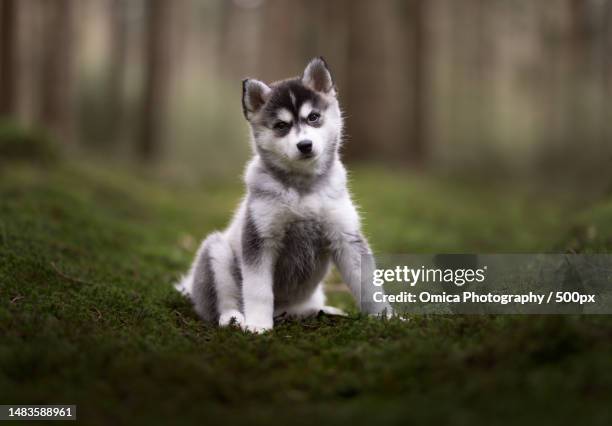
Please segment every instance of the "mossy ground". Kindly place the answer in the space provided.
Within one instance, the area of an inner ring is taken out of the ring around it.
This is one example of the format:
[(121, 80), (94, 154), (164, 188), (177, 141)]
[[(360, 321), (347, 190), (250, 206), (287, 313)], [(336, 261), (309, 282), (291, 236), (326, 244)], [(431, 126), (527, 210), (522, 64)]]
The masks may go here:
[[(215, 424), (248, 420), (249, 424), (423, 423), (472, 424), (482, 419), (494, 424), (524, 422), (609, 424), (612, 420), (612, 319), (608, 317), (488, 317), (484, 316), (414, 317), (408, 322), (367, 318), (354, 313), (348, 318), (319, 317), (304, 321), (278, 324), (271, 333), (261, 336), (207, 326), (198, 320), (186, 299), (173, 290), (171, 283), (187, 268), (199, 241), (207, 232), (224, 226), (241, 194), (240, 182), (205, 184), (197, 188), (174, 186), (118, 170), (101, 169), (86, 162), (78, 166), (5, 165), (0, 172), (0, 402), (5, 403), (77, 403), (79, 421), (90, 424)], [(603, 200), (593, 207), (577, 207), (567, 200), (538, 197), (507, 188), (490, 187), (371, 169), (356, 169), (353, 173), (353, 192), (364, 213), (366, 232), (377, 252), (503, 252), (558, 251), (568, 248), (607, 251), (612, 247), (612, 202)], [(346, 306), (349, 300), (338, 290), (330, 295), (334, 303)]]

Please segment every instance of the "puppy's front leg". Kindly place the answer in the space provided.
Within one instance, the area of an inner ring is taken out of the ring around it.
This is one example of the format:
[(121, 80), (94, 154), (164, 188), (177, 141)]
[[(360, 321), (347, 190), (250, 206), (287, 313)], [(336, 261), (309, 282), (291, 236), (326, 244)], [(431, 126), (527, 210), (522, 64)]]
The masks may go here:
[(243, 303), (245, 322), (244, 328), (249, 331), (259, 333), (264, 332), (273, 328), (274, 299), (273, 290), (273, 273), (272, 269), (274, 262), (273, 252), (266, 250), (262, 250), (258, 259), (245, 260), (243, 267)]
[(358, 305), (363, 312), (370, 314), (377, 314), (386, 313), (389, 317), (392, 313), (391, 307), (386, 303), (378, 303), (374, 301), (374, 294), (375, 290), (372, 279), (375, 268), (375, 263), (373, 255), (367, 242), (359, 230), (355, 230), (352, 232), (343, 232), (337, 236), (333, 249), (333, 256), (334, 262), (342, 277), (349, 287)]

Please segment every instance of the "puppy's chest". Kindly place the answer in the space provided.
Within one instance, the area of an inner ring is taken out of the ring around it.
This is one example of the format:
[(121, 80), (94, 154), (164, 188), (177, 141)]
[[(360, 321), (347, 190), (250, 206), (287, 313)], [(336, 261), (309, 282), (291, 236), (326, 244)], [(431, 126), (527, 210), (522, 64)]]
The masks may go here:
[(292, 221), (285, 226), (284, 235), (278, 248), (277, 258), (274, 270), (274, 287), (275, 299), (281, 304), (290, 300), (302, 299), (311, 292), (324, 276), (330, 253), (330, 243), (327, 237), (323, 224), (315, 220), (307, 220)]
[(292, 204), (287, 207), (283, 220), (278, 221), (276, 232), (277, 239), (281, 242), (281, 250), (291, 258), (312, 258), (312, 260), (327, 250), (330, 244), (328, 239), (329, 215), (329, 207), (322, 197), (311, 197)]
[(282, 235), (298, 235), (303, 237), (312, 233), (316, 230), (318, 232), (324, 232), (325, 225), (329, 222), (330, 217), (329, 213), (332, 205), (326, 197), (310, 195), (311, 196), (289, 196), (275, 203), (271, 210), (271, 214), (263, 220), (267, 223), (267, 228), (278, 237)]
[(325, 224), (320, 221), (312, 219), (298, 219), (285, 224), (282, 232), (281, 243), (281, 247), (285, 250), (291, 252), (299, 252), (310, 251), (317, 252), (325, 249), (330, 245), (326, 234)]

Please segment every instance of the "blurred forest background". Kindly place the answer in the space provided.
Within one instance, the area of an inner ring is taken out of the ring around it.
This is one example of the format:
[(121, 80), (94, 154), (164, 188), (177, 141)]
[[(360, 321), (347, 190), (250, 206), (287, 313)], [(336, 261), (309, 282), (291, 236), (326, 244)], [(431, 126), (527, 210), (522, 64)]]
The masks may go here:
[(334, 74), (347, 120), (346, 160), (393, 164), (402, 168), (516, 179), (521, 178), (573, 182), (585, 187), (610, 190), (612, 181), (612, 0), (382, 0), (378, 1), (356, 0), (0, 0), (0, 114), (22, 125), (45, 129), (67, 152), (90, 152), (105, 160), (132, 159), (157, 166), (168, 175), (190, 178), (236, 176), (250, 152), (240, 105), (240, 79), (250, 75), (269, 82), (301, 73), (309, 57), (324, 55)]

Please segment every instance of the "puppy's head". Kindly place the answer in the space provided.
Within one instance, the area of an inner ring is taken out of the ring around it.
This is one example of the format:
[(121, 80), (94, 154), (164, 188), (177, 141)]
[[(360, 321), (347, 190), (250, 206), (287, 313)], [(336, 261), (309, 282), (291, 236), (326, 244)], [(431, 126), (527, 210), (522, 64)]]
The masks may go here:
[(337, 151), (342, 129), (342, 119), (331, 74), (323, 58), (315, 58), (306, 67), (302, 77), (285, 80), (268, 85), (258, 80), (250, 79), (243, 80), (243, 94), (242, 101), (244, 114), (251, 127), (255, 149), (265, 163), (288, 172), (315, 174), (320, 173), (327, 167)]

